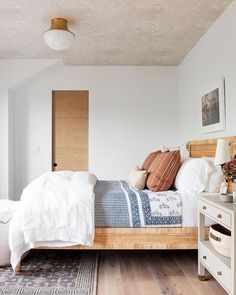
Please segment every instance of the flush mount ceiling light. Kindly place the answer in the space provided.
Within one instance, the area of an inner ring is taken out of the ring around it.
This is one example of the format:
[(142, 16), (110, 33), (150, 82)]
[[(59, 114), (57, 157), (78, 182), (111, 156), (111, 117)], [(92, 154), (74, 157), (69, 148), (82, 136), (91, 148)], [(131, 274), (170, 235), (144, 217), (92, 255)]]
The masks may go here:
[(52, 19), (51, 20), (51, 26), (48, 30), (44, 32), (44, 38), (45, 42), (50, 49), (61, 51), (70, 48), (75, 37), (75, 35), (73, 32), (69, 31), (67, 24), (67, 20), (63, 18), (54, 18)]

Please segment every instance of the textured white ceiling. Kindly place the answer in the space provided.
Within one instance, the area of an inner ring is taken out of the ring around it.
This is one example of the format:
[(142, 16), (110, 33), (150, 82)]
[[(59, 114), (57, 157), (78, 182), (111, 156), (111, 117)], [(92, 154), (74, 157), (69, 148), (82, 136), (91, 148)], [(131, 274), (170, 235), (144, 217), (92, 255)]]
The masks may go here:
[[(0, 58), (62, 58), (67, 65), (175, 65), (179, 63), (229, 4), (233, 0), (0, 0)], [(71, 49), (64, 52), (56, 52), (47, 48), (43, 40), (42, 34), (49, 26), (51, 17), (61, 17), (68, 18), (71, 30), (76, 34), (76, 39)]]

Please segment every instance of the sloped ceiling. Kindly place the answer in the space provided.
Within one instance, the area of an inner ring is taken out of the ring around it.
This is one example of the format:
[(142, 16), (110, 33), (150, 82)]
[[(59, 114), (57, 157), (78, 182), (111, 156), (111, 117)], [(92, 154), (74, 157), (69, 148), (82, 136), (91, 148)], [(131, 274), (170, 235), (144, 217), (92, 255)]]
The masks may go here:
[[(61, 58), (68, 65), (176, 65), (180, 62), (231, 2), (233, 0), (0, 0), (0, 58)], [(63, 52), (55, 52), (46, 47), (42, 37), (43, 31), (48, 28), (52, 17), (64, 17), (68, 19), (70, 28), (76, 35), (76, 39), (71, 49)]]

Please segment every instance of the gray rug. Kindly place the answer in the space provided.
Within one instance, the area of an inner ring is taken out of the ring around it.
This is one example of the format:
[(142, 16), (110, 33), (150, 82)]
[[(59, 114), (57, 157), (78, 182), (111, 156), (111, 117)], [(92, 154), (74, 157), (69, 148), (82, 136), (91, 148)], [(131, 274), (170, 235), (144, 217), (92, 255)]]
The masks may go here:
[(0, 268), (0, 295), (14, 295), (18, 294), (25, 295), (66, 295), (70, 294), (83, 295), (96, 295), (98, 259), (98, 255), (96, 251), (58, 250), (34, 250), (23, 260), (20, 274), (14, 274), (11, 267)]

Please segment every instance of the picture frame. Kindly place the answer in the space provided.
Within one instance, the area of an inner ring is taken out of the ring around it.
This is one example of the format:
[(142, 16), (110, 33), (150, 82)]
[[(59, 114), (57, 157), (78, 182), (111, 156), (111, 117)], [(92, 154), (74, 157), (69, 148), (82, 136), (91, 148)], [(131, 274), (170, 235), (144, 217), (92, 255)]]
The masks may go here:
[(225, 107), (225, 79), (223, 78), (213, 83), (207, 88), (206, 88), (201, 97), (201, 133), (207, 133), (220, 131), (225, 130), (225, 122), (226, 118)]

